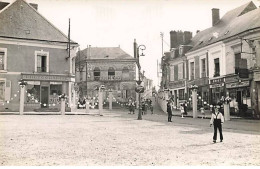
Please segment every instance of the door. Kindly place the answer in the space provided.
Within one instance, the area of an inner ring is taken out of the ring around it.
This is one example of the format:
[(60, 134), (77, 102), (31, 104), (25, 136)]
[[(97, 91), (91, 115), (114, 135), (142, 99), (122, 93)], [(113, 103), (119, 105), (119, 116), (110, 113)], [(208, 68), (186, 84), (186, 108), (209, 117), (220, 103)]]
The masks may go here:
[(42, 102), (41, 107), (43, 108), (47, 108), (49, 103), (48, 104), (49, 97), (48, 99), (49, 94), (49, 90), (48, 86), (42, 86), (41, 89), (41, 104)]
[(241, 91), (237, 91), (237, 96), (236, 100), (239, 106), (240, 105), (242, 104), (242, 92)]

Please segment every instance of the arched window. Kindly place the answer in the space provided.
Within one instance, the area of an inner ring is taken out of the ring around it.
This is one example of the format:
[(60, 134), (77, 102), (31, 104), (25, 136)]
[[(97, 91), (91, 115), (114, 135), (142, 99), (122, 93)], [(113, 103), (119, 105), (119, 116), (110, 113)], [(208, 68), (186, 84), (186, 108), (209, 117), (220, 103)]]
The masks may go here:
[(130, 77), (129, 73), (129, 69), (126, 67), (124, 67), (122, 71), (122, 79), (125, 80), (129, 79), (129, 75)]
[(100, 80), (100, 68), (96, 67), (94, 69), (94, 80)]
[(115, 78), (115, 71), (113, 67), (110, 67), (108, 70), (108, 80), (114, 80)]

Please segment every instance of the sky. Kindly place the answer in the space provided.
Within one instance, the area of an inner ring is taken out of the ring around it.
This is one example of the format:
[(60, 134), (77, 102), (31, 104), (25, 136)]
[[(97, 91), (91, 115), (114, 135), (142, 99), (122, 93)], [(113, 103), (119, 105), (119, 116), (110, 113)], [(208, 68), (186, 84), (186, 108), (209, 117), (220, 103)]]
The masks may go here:
[[(159, 32), (164, 33), (163, 51), (170, 51), (170, 30), (192, 31), (195, 36), (197, 30), (203, 30), (210, 27), (212, 23), (211, 18), (211, 8), (220, 8), (220, 18), (228, 11), (247, 3), (251, 1), (247, 0), (25, 0), (29, 3), (34, 3), (38, 4), (38, 11), (48, 20), (65, 34), (68, 34), (69, 17), (71, 21), (71, 39), (79, 44), (81, 50), (85, 49), (89, 44), (93, 47), (119, 47), (132, 56), (133, 56), (133, 43), (135, 38), (139, 45), (145, 45), (146, 49), (144, 52), (145, 56), (140, 57), (141, 69), (145, 71), (145, 76), (153, 80), (154, 86), (158, 87), (159, 83), (157, 76), (157, 60), (160, 61), (162, 54), (162, 39)], [(260, 0), (253, 0), (256, 6), (260, 7)], [(0, 0), (6, 2), (13, 2), (13, 0)]]

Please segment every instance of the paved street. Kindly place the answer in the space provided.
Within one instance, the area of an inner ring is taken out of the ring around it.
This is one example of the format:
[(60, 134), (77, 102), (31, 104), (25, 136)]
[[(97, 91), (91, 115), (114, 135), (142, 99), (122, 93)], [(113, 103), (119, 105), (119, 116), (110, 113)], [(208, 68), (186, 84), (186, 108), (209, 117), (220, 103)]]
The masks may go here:
[(212, 144), (213, 128), (209, 128), (209, 120), (188, 118), (182, 119), (177, 116), (173, 116), (173, 123), (166, 122), (167, 118), (165, 114), (148, 114), (143, 116), (143, 120), (137, 120), (137, 114), (133, 115), (128, 114), (128, 112), (121, 109), (117, 109), (112, 111), (104, 110), (103, 116), (99, 116), (97, 110), (92, 110), (89, 115), (84, 115), (83, 111), (76, 113), (81, 115), (25, 115), (21, 116), (17, 115), (0, 115), (0, 131), (1, 135), (0, 144), (0, 162), (2, 166), (13, 165), (17, 166), (24, 165), (40, 165), (55, 166), (59, 165), (110, 166), (114, 165), (121, 166), (152, 166), (185, 165), (260, 165), (260, 140), (259, 121), (241, 120), (231, 121), (224, 123), (224, 142), (220, 144), (219, 139), (216, 144)]

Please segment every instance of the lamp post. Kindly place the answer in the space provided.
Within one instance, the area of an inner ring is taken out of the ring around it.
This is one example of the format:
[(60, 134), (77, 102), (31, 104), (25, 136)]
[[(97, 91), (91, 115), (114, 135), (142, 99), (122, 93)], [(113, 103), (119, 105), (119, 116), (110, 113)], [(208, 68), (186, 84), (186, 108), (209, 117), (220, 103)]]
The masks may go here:
[(20, 115), (23, 115), (24, 109), (24, 98), (25, 86), (27, 85), (27, 81), (26, 83), (22, 78), (20, 82), (19, 81), (20, 89), (20, 102), (19, 111)]
[(105, 88), (105, 86), (103, 85), (101, 85), (98, 90), (99, 90), (99, 115), (102, 116), (103, 116), (103, 91)]
[[(141, 56), (145, 56), (143, 53), (143, 50), (147, 49), (146, 48), (146, 46), (144, 45), (139, 45), (137, 48), (137, 58), (138, 74), (138, 78), (139, 78), (137, 82), (138, 85), (140, 85), (142, 81), (141, 80), (141, 71), (140, 73), (141, 69), (139, 57)], [(138, 105), (139, 109), (138, 114), (138, 119), (136, 120), (142, 120), (142, 116), (141, 111), (142, 108), (141, 103), (141, 91), (139, 91), (138, 94), (138, 100), (139, 104), (138, 102), (139, 107)], [(139, 50), (141, 50), (142, 52), (140, 56), (139, 54)]]

